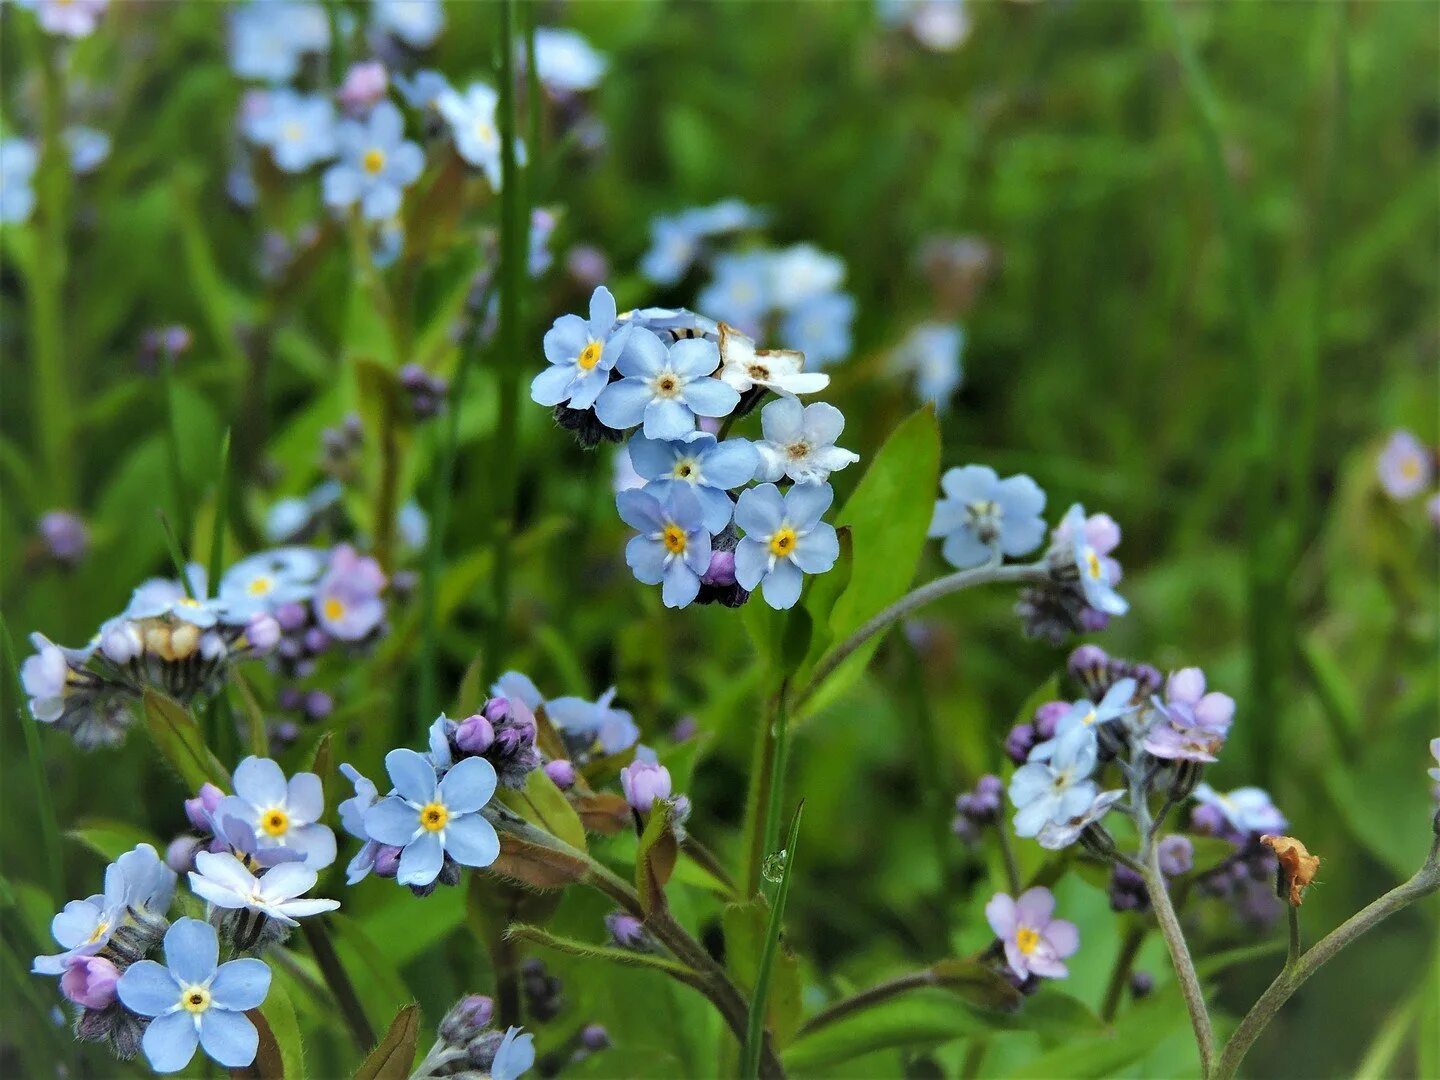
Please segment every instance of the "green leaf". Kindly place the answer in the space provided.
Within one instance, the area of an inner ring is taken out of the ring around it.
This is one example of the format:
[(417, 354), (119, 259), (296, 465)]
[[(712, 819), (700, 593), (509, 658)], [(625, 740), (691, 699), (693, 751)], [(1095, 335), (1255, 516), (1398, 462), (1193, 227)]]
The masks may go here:
[(415, 1056), (420, 1028), (420, 1007), (413, 1003), (401, 1008), (385, 1034), (354, 1075), (354, 1080), (404, 1080), (409, 1076)]
[(320, 778), (325, 807), (337, 806), (336, 795), (336, 787), (338, 772), (333, 757), (333, 731), (325, 731), (316, 743), (309, 766), (309, 771)]
[(501, 800), (527, 820), (580, 851), (586, 851), (586, 841), (584, 828), (573, 806), (543, 769), (533, 769), (528, 775), (525, 788), (519, 791), (502, 790)]
[(197, 725), (188, 712), (171, 699), (148, 688), (144, 694), (144, 726), (159, 751), (176, 770), (190, 790), (198, 790), (207, 780), (226, 790), (232, 785), (230, 775), (208, 747)]
[(638, 847), (635, 866), (636, 882), (642, 906), (647, 913), (665, 909), (664, 889), (674, 871), (678, 857), (679, 843), (671, 818), (672, 808), (669, 802), (657, 800), (652, 808)]
[[(932, 406), (926, 406), (902, 422), (886, 441), (835, 520), (850, 527), (853, 558), (849, 584), (835, 602), (829, 618), (829, 636), (832, 648), (905, 593), (910, 585), (924, 549), (938, 482), (940, 454), (939, 435)], [(872, 637), (834, 671), (807, 704), (807, 712), (816, 713), (853, 683), (875, 652), (883, 634)]]
[(992, 967), (974, 959), (950, 958), (937, 962), (931, 970), (940, 985), (970, 1003), (981, 1008), (1005, 1012), (1014, 1012), (1026, 1001), (1016, 988)]
[(363, 1002), (366, 1014), (373, 1017), (390, 1014), (412, 997), (395, 967), (367, 930), (355, 919), (335, 911), (326, 917), (336, 937), (336, 952)]
[(784, 1053), (786, 1070), (794, 1074), (809, 1073), (881, 1050), (903, 1047), (933, 1046), (955, 1039), (994, 1031), (988, 1020), (957, 1002), (952, 994), (938, 989), (922, 989), (891, 999), (873, 1007), (860, 1010), (810, 1033), (801, 1035)]
[[(1011, 1073), (1011, 1077), (1049, 1080), (1061, 1076), (1078, 1080), (1113, 1076), (1149, 1054), (1174, 1032), (1189, 1022), (1177, 988), (1172, 985), (1124, 1013), (1111, 1029), (1089, 1039), (1068, 1039), (1053, 1049), (1030, 1060)], [(1177, 1064), (1177, 1074), (1182, 1071)]]
[[(748, 995), (753, 991), (764, 947), (766, 930), (770, 917), (770, 905), (762, 895), (747, 902), (726, 904), (722, 914), (727, 967), (738, 986)], [(779, 1046), (788, 1045), (798, 1029), (803, 1009), (802, 998), (803, 989), (798, 960), (790, 949), (782, 945), (775, 955), (766, 1010), (767, 1022)]]
[(90, 849), (111, 863), (120, 856), (141, 844), (149, 844), (163, 855), (164, 845), (157, 842), (154, 836), (145, 830), (129, 823), (103, 819), (86, 819), (65, 833), (67, 837)]
[(272, 980), (266, 999), (261, 1008), (246, 1012), (256, 1027), (259, 1037), (259, 1045), (255, 1063), (246, 1069), (231, 1070), (232, 1077), (255, 1076), (265, 1080), (303, 1080), (305, 1072), (300, 1031), (294, 1008), (287, 992), (279, 982)]

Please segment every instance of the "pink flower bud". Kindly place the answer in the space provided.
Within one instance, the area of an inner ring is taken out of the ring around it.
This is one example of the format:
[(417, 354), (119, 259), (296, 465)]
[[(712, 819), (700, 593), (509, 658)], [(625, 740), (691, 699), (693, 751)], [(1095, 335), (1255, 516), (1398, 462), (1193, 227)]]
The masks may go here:
[(94, 956), (72, 959), (61, 978), (61, 991), (70, 1001), (87, 1009), (103, 1009), (115, 1001), (117, 996), (115, 989), (120, 973), (115, 964), (108, 959)]
[(1166, 683), (1166, 698), (1170, 701), (1193, 706), (1199, 702), (1205, 693), (1206, 681), (1203, 672), (1198, 667), (1189, 667), (1172, 672)]
[(455, 733), (456, 745), (463, 751), (473, 754), (482, 754), (494, 744), (495, 736), (493, 725), (484, 715), (475, 714), (460, 723)]
[(266, 653), (274, 649), (280, 640), (281, 630), (278, 620), (267, 614), (259, 614), (250, 619), (246, 626), (245, 635), (253, 650), (260, 653)]
[(558, 759), (546, 763), (544, 767), (546, 774), (560, 790), (567, 790), (574, 785), (576, 778), (576, 770), (570, 761), (563, 759)]
[(671, 795), (672, 783), (668, 769), (655, 763), (641, 760), (637, 760), (621, 770), (621, 783), (626, 798), (632, 808), (642, 813), (648, 812), (657, 799), (667, 799)]

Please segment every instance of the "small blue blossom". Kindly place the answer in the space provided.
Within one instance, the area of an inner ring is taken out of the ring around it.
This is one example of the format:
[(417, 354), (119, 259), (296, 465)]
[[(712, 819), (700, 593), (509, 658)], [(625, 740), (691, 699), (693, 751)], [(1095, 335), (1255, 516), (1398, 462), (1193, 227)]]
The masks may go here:
[(497, 1050), (489, 1072), (491, 1080), (516, 1080), (532, 1068), (535, 1061), (534, 1036), (529, 1033), (522, 1033), (522, 1028), (511, 1026), (507, 1030)]
[(1093, 729), (1079, 726), (1066, 739), (1056, 741), (1047, 761), (1032, 761), (1020, 767), (1012, 777), (1008, 790), (1009, 796), (1017, 811), (1014, 820), (1015, 833), (1022, 837), (1035, 837), (1046, 824), (1063, 826), (1093, 806), (1099, 793), (1097, 785), (1089, 779), (1097, 762), (1098, 748)]
[(397, 792), (380, 800), (363, 813), (364, 828), (373, 841), (402, 848), (396, 879), (402, 885), (425, 886), (437, 879), (447, 855), (462, 866), (483, 867), (495, 862), (500, 850), (498, 835), (489, 821), (477, 812), (490, 802), (497, 785), (496, 769), (482, 757), (468, 757), (454, 764), (438, 779), (435, 765), (417, 752), (402, 747), (386, 755), (386, 767)]
[(1068, 511), (1056, 533), (1068, 544), (1080, 576), (1080, 585), (1089, 606), (1100, 612), (1110, 615), (1123, 615), (1129, 610), (1128, 602), (1116, 592), (1114, 585), (1119, 581), (1119, 567), (1115, 560), (1105, 557), (1118, 540), (1118, 528), (1114, 528), (1114, 544), (1093, 536), (1092, 521), (1087, 519), (1083, 507), (1076, 503)]
[(1076, 700), (1056, 722), (1054, 737), (1036, 745), (1027, 756), (1029, 761), (1041, 761), (1049, 759), (1061, 742), (1089, 731), (1093, 738), (1096, 730), (1101, 725), (1136, 711), (1131, 702), (1137, 687), (1136, 679), (1125, 677), (1108, 689), (1098, 704), (1086, 699)]
[(740, 586), (752, 592), (762, 585), (765, 602), (777, 610), (792, 607), (799, 599), (805, 574), (818, 574), (830, 571), (839, 555), (838, 537), (833, 526), (820, 520), (833, 501), (833, 490), (826, 484), (796, 483), (783, 497), (775, 485), (767, 483), (742, 492), (735, 510), (735, 523), (746, 532), (735, 550), (735, 577)]
[(429, 69), (422, 69), (408, 77), (401, 73), (394, 74), (392, 80), (401, 97), (410, 107), (422, 111), (437, 107), (440, 96), (451, 89), (449, 82), (441, 72)]
[(180, 918), (168, 929), (164, 941), (165, 965), (144, 959), (128, 967), (115, 987), (120, 1001), (132, 1012), (154, 1018), (146, 1029), (141, 1046), (153, 1069), (162, 1073), (178, 1072), (190, 1063), (198, 1043), (214, 1061), (228, 1068), (243, 1068), (254, 1062), (258, 1047), (258, 1031), (244, 1012), (259, 1007), (267, 997), (272, 975), (266, 963), (256, 958), (237, 959), (218, 966), (219, 947), (216, 932), (209, 924), (193, 918)]
[[(527, 271), (532, 278), (539, 278), (553, 265), (554, 257), (549, 245), (559, 220), (559, 214), (554, 210), (543, 207), (536, 207), (531, 213), (531, 226), (528, 234), (527, 253)], [(523, 146), (517, 146), (517, 161), (524, 162)]]
[(761, 413), (763, 440), (755, 445), (761, 461), (755, 478), (772, 483), (786, 476), (798, 483), (825, 483), (833, 471), (838, 471), (859, 460), (859, 455), (834, 445), (844, 429), (845, 419), (840, 410), (828, 403), (818, 402), (803, 406), (795, 397), (782, 397), (765, 405)]
[(337, 120), (334, 105), (328, 97), (316, 94), (302, 95), (286, 87), (267, 92), (262, 102), (252, 111), (246, 111), (243, 127), (246, 137), (256, 145), (268, 148), (277, 167), (288, 173), (299, 173), (335, 156), (338, 148)]
[(846, 293), (831, 292), (817, 295), (802, 302), (788, 312), (781, 324), (780, 336), (786, 346), (804, 352), (808, 362), (817, 369), (845, 358), (852, 348), (852, 326), (856, 309), (855, 299)]
[(440, 0), (373, 0), (371, 26), (398, 39), (406, 45), (416, 49), (428, 48), (437, 40), (445, 25), (445, 16)]
[(217, 821), (232, 816), (252, 827), (260, 847), (285, 847), (301, 852), (308, 867), (318, 870), (330, 865), (336, 858), (336, 839), (329, 827), (319, 822), (325, 810), (321, 780), (315, 773), (299, 772), (287, 780), (279, 765), (268, 758), (246, 757), (233, 772), (234, 794), (221, 800), (215, 812)]
[(1269, 794), (1259, 787), (1240, 787), (1228, 793), (1221, 793), (1205, 782), (1195, 788), (1194, 797), (1201, 806), (1212, 808), (1237, 833), (1259, 835), (1269, 833), (1283, 833), (1288, 825), (1286, 818), (1275, 806)]
[(617, 692), (615, 687), (610, 687), (594, 703), (578, 697), (554, 698), (545, 704), (546, 715), (564, 733), (597, 741), (603, 754), (616, 754), (633, 746), (639, 737), (639, 730), (629, 711), (612, 707)]
[(573, 313), (559, 317), (545, 335), (543, 345), (546, 358), (550, 366), (535, 377), (531, 385), (531, 398), (538, 404), (548, 406), (566, 404), (575, 409), (589, 409), (606, 388), (610, 371), (622, 357), (636, 328), (629, 322), (618, 323), (614, 297), (606, 287), (600, 286), (594, 290), (590, 299), (588, 321)]
[(474, 82), (462, 93), (446, 86), (435, 98), (435, 106), (449, 127), (457, 152), (466, 162), (484, 173), (492, 189), (498, 191), (501, 186), (501, 143), (496, 120), (498, 94), (495, 89), (483, 83)]
[(602, 424), (619, 431), (643, 424), (645, 436), (655, 439), (677, 439), (695, 429), (697, 417), (720, 417), (728, 415), (739, 402), (740, 392), (712, 376), (720, 364), (716, 343), (701, 339), (686, 339), (675, 342), (668, 350), (656, 334), (637, 327), (616, 366), (623, 378), (608, 385), (595, 401), (595, 413)]
[(270, 867), (257, 877), (235, 854), (206, 852), (196, 854), (196, 870), (189, 873), (191, 891), (217, 909), (254, 911), (287, 926), (298, 926), (297, 919), (338, 909), (339, 901), (324, 899), (300, 899), (302, 895), (314, 887), (317, 880), (316, 871), (297, 861), (290, 861)]
[(652, 440), (639, 433), (629, 443), (629, 458), (636, 472), (647, 481), (645, 489), (663, 502), (675, 486), (686, 485), (692, 490), (700, 504), (706, 529), (712, 534), (720, 534), (729, 523), (733, 514), (733, 504), (728, 492), (745, 484), (755, 477), (760, 462), (756, 448), (746, 440), (734, 438), (719, 443), (714, 435), (696, 431), (676, 440)]
[(346, 120), (339, 123), (337, 131), (340, 160), (326, 171), (323, 182), (325, 204), (336, 209), (348, 208), (358, 202), (365, 217), (373, 221), (381, 221), (392, 217), (400, 210), (403, 190), (418, 178), (424, 166), (424, 157), (419, 145), (404, 139), (404, 120), (398, 108), (390, 101), (381, 101), (365, 120)]
[(764, 214), (737, 199), (727, 199), (707, 207), (691, 208), (672, 215), (663, 215), (652, 219), (650, 226), (651, 244), (641, 261), (641, 271), (649, 280), (662, 285), (674, 285), (688, 272), (701, 253), (704, 241), (714, 236), (758, 226), (764, 222)]
[(1113, 790), (1098, 793), (1090, 805), (1079, 813), (1060, 822), (1051, 821), (1042, 826), (1036, 836), (1037, 843), (1046, 850), (1060, 850), (1071, 845), (1079, 839), (1084, 830), (1102, 819), (1125, 795), (1124, 790)]
[(316, 581), (325, 565), (323, 555), (314, 549), (305, 547), (281, 547), (258, 553), (241, 560), (229, 568), (220, 579), (217, 598), (231, 610), (244, 606), (272, 613), (279, 604), (307, 602), (314, 594)]
[(38, 24), (48, 33), (73, 39), (84, 38), (93, 33), (100, 17), (108, 6), (109, 0), (17, 0), (18, 6), (36, 11)]
[(149, 844), (142, 844), (122, 855), (105, 869), (103, 893), (67, 903), (62, 911), (54, 916), (51, 925), (52, 935), (65, 951), (59, 954), (36, 956), (31, 969), (36, 974), (61, 975), (73, 959), (97, 954), (107, 945), (112, 935), (133, 913), (163, 915), (170, 905), (177, 877)]
[(772, 294), (773, 255), (765, 250), (722, 254), (714, 260), (713, 279), (699, 292), (696, 306), (721, 320), (744, 331), (751, 337), (760, 337), (766, 317), (777, 305)]
[(950, 400), (961, 383), (963, 375), (962, 358), (965, 336), (962, 328), (955, 324), (928, 320), (913, 327), (891, 355), (890, 365), (898, 373), (913, 375), (917, 394), (922, 401), (934, 402), (939, 413), (949, 409)]
[(156, 578), (146, 581), (135, 589), (123, 616), (132, 619), (156, 618), (168, 615), (201, 628), (213, 627), (220, 619), (220, 605), (208, 595), (207, 571), (197, 563), (190, 563), (185, 567), (189, 590), (177, 580)]
[(379, 793), (375, 784), (347, 763), (342, 763), (339, 770), (352, 783), (355, 793), (351, 798), (341, 801), (337, 808), (342, 827), (351, 836), (363, 842), (361, 848), (348, 864), (346, 870), (347, 884), (353, 886), (366, 877), (373, 868), (376, 854), (380, 845), (370, 838), (364, 824), (364, 813), (379, 800)]
[(31, 215), (35, 201), (33, 186), (33, 178), (38, 166), (38, 153), (34, 144), (24, 139), (12, 138), (0, 142), (0, 223), (17, 224), (25, 222)]
[(583, 36), (572, 30), (549, 27), (537, 27), (533, 33), (537, 75), (540, 82), (551, 95), (559, 97), (591, 90), (597, 87), (608, 66), (605, 56), (594, 49)]
[(503, 673), (491, 688), (491, 695), (520, 701), (533, 712), (544, 704), (544, 699), (534, 682), (528, 676), (516, 671), (508, 671)]
[(845, 278), (845, 263), (840, 257), (823, 251), (810, 244), (796, 244), (768, 254), (770, 261), (768, 272), (771, 301), (776, 309), (787, 312), (822, 294), (837, 292)]
[(695, 599), (711, 559), (711, 539), (699, 501), (689, 487), (673, 486), (663, 501), (647, 491), (624, 491), (617, 496), (616, 503), (620, 517), (639, 533), (626, 544), (626, 559), (636, 578), (644, 584), (663, 584), (662, 599), (666, 607), (683, 608)]
[(979, 566), (1000, 555), (1014, 557), (1033, 551), (1044, 538), (1046, 527), (1042, 516), (1046, 500), (1045, 492), (1028, 476), (1021, 474), (1001, 480), (989, 466), (971, 465), (947, 470), (940, 481), (945, 498), (937, 501), (928, 534), (932, 538), (945, 537), (941, 552), (945, 559), (959, 570)]
[(307, 54), (326, 52), (330, 43), (330, 25), (321, 4), (283, 0), (251, 0), (233, 11), (230, 18), (230, 59), (232, 68), (240, 77), (278, 84), (290, 81), (299, 73), (302, 58)]
[(111, 149), (111, 138), (107, 133), (95, 128), (76, 124), (64, 130), (64, 140), (69, 153), (71, 169), (78, 177), (90, 174), (108, 159)]

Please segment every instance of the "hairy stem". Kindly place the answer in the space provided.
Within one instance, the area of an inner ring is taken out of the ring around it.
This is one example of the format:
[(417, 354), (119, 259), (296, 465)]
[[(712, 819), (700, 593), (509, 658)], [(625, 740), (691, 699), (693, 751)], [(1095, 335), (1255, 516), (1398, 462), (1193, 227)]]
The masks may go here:
[(931, 968), (894, 977), (839, 1001), (818, 1012), (800, 1027), (797, 1037), (805, 1036), (844, 1019), (856, 1013), (888, 1001), (913, 990), (944, 985), (944, 979)]
[(1209, 1075), (1214, 1055), (1214, 1035), (1203, 993), (1185, 937), (1171, 901), (1158, 860), (1158, 846), (1152, 842), (1146, 844), (1145, 858), (1142, 867), (1142, 876), (1163, 937), (1170, 955), (1193, 1028), (1204, 1073)]

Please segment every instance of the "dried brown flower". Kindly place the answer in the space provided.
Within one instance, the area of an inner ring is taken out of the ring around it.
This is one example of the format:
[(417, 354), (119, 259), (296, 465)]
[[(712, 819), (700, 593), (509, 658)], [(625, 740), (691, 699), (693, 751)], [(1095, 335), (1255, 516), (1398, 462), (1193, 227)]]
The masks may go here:
[[(1288, 902), (1297, 908), (1302, 902), (1304, 889), (1312, 883), (1321, 861), (1319, 857), (1310, 854), (1303, 843), (1294, 837), (1265, 835), (1260, 838), (1261, 843), (1269, 847), (1275, 852), (1280, 864), (1279, 876), (1281, 885), (1288, 885)], [(1280, 894), (1285, 898), (1283, 887)]]

